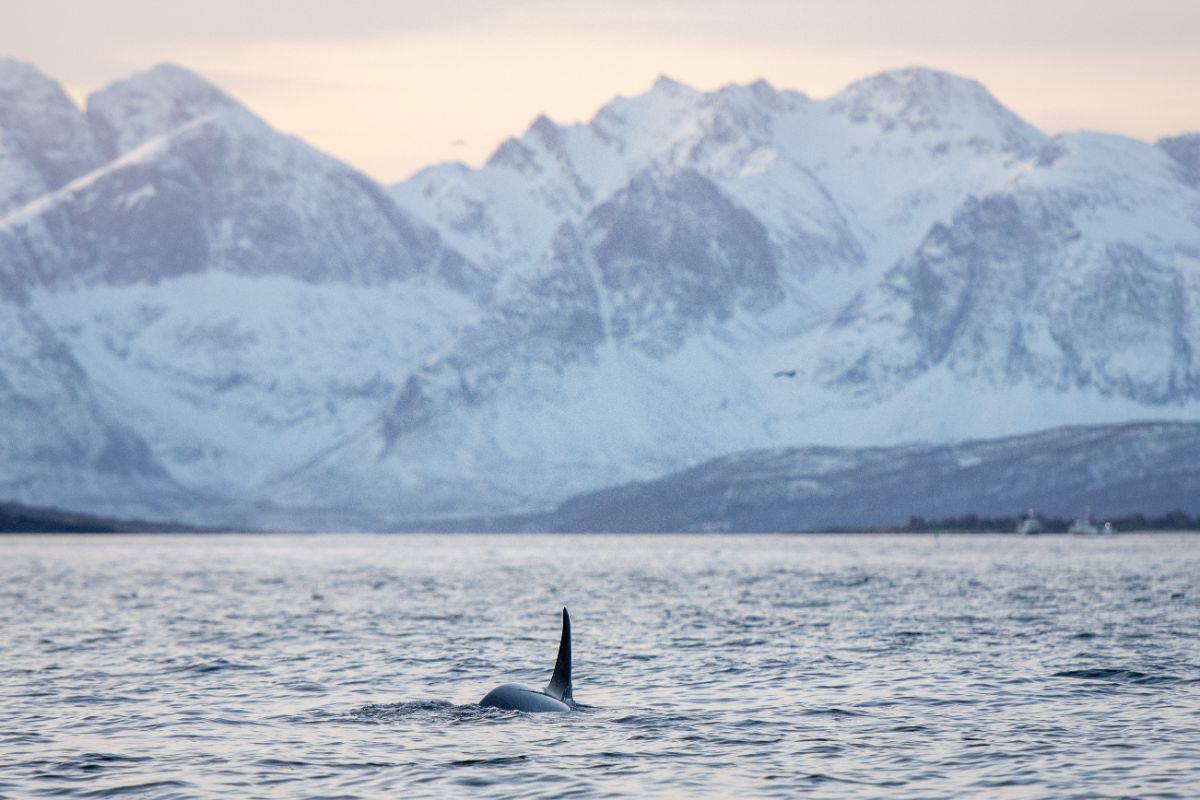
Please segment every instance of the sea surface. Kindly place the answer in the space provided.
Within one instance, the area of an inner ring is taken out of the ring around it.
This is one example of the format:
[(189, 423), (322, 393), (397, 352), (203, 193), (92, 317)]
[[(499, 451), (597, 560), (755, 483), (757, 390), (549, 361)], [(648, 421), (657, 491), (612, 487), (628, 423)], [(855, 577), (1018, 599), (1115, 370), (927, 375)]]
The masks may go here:
[[(1200, 797), (1200, 536), (1156, 534), (1085, 538), (1062, 536), (345, 536), (0, 536), (0, 797), (243, 798), (736, 796), (823, 797)], [(562, 606), (573, 614), (575, 698), (591, 707), (568, 714), (530, 714), (479, 708), (475, 703), (492, 687), (508, 680), (544, 687), (554, 666)]]

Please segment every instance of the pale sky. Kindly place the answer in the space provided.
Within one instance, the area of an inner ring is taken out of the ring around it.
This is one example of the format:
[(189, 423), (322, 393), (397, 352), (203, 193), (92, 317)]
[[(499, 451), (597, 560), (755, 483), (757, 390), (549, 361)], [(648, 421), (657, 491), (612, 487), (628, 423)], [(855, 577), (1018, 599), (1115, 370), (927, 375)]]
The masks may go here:
[(504, 138), (522, 132), (539, 112), (561, 122), (588, 120), (612, 96), (643, 93), (660, 73), (703, 89), (764, 78), (776, 86), (823, 98), (853, 80), (884, 69), (914, 65), (935, 67), (978, 79), (1015, 112), (1049, 133), (1094, 128), (1150, 140), (1200, 128), (1200, 0), (740, 0), (555, 0), (520, 1), (462, 0), (437, 8), (428, 0), (276, 0), (0, 0), (0, 55), (31, 61), (80, 100), (93, 90), (162, 61), (176, 62), (206, 76), (276, 126), (389, 183), (444, 159), (480, 164)]

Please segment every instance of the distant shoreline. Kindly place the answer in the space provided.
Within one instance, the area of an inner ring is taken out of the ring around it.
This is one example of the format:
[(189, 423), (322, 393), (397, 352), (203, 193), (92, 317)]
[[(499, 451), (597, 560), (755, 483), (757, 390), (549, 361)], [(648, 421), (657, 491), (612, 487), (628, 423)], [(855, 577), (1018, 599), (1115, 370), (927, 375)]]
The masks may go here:
[[(0, 501), (0, 534), (245, 534), (266, 535), (291, 533), (452, 534), (490, 533), (518, 534), (527, 533), (641, 533), (634, 531), (597, 531), (553, 530), (538, 524), (539, 516), (482, 518), (447, 520), (427, 520), (376, 530), (307, 531), (259, 530), (243, 528), (193, 526), (175, 522), (117, 518)], [(1022, 516), (986, 517), (969, 514), (947, 518), (912, 517), (908, 522), (882, 526), (832, 526), (819, 530), (780, 530), (775, 534), (1013, 534)], [(1132, 514), (1103, 518), (1101, 522), (1110, 522), (1117, 533), (1150, 532), (1181, 532), (1200, 533), (1200, 515), (1192, 516), (1180, 510), (1163, 514)], [(1043, 535), (1067, 534), (1073, 520), (1057, 517), (1043, 517)], [(708, 529), (676, 531), (685, 534), (721, 534), (764, 533), (759, 531)]]
[(234, 532), (226, 529), (209, 529), (167, 521), (150, 521), (118, 518), (66, 511), (52, 508), (28, 506), (16, 503), (0, 502), (0, 534), (38, 533), (60, 534), (183, 533), (211, 533)]

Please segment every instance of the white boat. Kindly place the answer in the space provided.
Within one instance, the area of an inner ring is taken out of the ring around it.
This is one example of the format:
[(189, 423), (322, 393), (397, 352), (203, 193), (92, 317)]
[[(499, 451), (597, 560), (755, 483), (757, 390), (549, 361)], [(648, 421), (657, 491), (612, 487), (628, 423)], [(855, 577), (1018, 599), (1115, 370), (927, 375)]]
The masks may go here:
[(1037, 535), (1043, 533), (1043, 525), (1034, 508), (1031, 507), (1024, 518), (1019, 521), (1015, 532), (1020, 535)]
[(1068, 530), (1072, 535), (1110, 535), (1116, 532), (1111, 523), (1107, 522), (1101, 526), (1097, 524), (1094, 515), (1089, 506), (1081, 518), (1074, 520)]

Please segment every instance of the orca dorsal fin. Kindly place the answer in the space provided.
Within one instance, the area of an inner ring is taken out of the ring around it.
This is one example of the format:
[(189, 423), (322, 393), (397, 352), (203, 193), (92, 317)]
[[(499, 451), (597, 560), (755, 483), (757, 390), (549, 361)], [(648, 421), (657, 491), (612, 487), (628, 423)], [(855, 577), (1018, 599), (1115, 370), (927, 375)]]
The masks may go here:
[(544, 692), (548, 695), (565, 702), (572, 701), (572, 663), (570, 618), (567, 610), (564, 606), (562, 614), (562, 629), (559, 649), (552, 679)]

